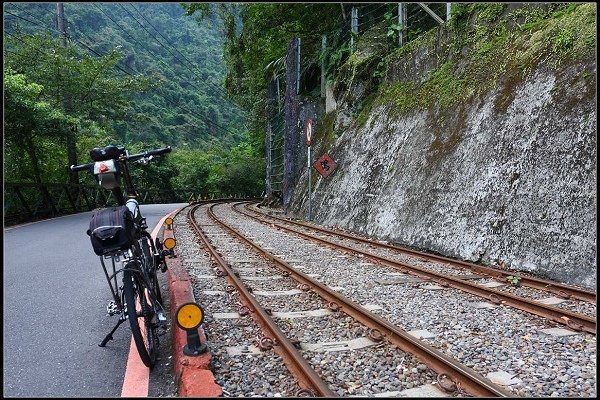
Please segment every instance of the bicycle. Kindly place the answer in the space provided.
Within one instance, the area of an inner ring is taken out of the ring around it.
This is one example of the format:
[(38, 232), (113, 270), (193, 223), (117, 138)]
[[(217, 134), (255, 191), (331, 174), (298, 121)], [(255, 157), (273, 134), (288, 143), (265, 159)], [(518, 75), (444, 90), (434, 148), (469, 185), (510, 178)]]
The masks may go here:
[[(139, 209), (138, 194), (134, 186), (129, 170), (128, 162), (136, 162), (146, 165), (155, 156), (171, 152), (171, 146), (164, 148), (131, 155), (123, 146), (109, 145), (103, 148), (94, 148), (90, 153), (93, 163), (69, 166), (71, 171), (77, 172), (86, 170), (94, 175), (100, 185), (113, 193), (120, 206), (96, 209), (93, 213), (87, 233), (90, 237), (95, 252), (99, 257), (113, 298), (107, 306), (108, 316), (119, 315), (119, 320), (98, 346), (105, 347), (109, 340), (113, 340), (113, 334), (125, 320), (129, 320), (133, 338), (142, 362), (151, 369), (156, 361), (159, 343), (158, 329), (166, 326), (166, 317), (156, 271), (167, 272), (166, 256), (173, 254), (174, 240), (164, 244), (158, 237), (153, 241), (146, 222)], [(120, 183), (121, 174), (125, 183), (127, 201), (123, 193)], [(105, 260), (111, 259), (112, 268), (110, 275)], [(121, 285), (116, 277), (122, 273)]]

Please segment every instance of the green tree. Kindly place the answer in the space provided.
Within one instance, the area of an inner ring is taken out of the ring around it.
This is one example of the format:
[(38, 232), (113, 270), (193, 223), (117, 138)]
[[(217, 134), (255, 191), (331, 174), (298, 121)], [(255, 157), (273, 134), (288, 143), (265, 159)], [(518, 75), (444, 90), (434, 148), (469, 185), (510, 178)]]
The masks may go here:
[[(11, 55), (6, 61), (8, 75), (17, 76), (12, 82), (30, 82), (29, 93), (33, 93), (33, 87), (38, 104), (43, 104), (48, 108), (61, 115), (63, 119), (55, 118), (51, 121), (56, 125), (62, 122), (63, 126), (36, 130), (35, 135), (24, 136), (30, 142), (17, 147), (29, 151), (30, 157), (40, 157), (35, 147), (37, 141), (54, 137), (57, 130), (61, 132), (63, 140), (73, 130), (79, 132), (78, 136), (85, 134), (85, 129), (97, 123), (107, 131), (111, 130), (109, 122), (127, 119), (131, 113), (131, 93), (146, 90), (152, 86), (151, 79), (140, 75), (120, 77), (114, 76), (113, 67), (122, 56), (116, 51), (112, 51), (106, 55), (98, 58), (82, 54), (73, 46), (62, 47), (58, 39), (45, 35), (11, 35), (7, 41), (7, 46), (11, 51)], [(27, 123), (27, 117), (19, 113), (11, 114), (6, 119), (7, 124), (15, 126)], [(35, 170), (38, 160), (32, 160), (33, 178), (37, 180), (40, 172)], [(67, 160), (62, 159), (63, 168), (59, 169), (63, 176), (67, 174)], [(34, 82), (44, 82), (43, 86)]]
[[(47, 152), (48, 142), (41, 143), (43, 139), (64, 143), (67, 134), (68, 125), (77, 122), (74, 118), (66, 115), (58, 108), (47, 102), (39, 99), (44, 87), (28, 80), (25, 75), (17, 73), (8, 66), (4, 72), (4, 114), (5, 166), (6, 175), (13, 179), (31, 180), (38, 183), (51, 181), (57, 177), (53, 172), (46, 169), (42, 170), (41, 166), (51, 157), (51, 153)], [(28, 165), (21, 164), (25, 161), (19, 154), (28, 154)]]

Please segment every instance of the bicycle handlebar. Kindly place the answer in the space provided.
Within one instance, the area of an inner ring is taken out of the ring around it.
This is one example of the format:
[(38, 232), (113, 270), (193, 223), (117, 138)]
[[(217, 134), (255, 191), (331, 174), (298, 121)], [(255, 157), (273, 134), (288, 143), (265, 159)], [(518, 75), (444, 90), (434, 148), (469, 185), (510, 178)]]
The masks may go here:
[(132, 155), (130, 155), (126, 156), (126, 160), (129, 161), (134, 161), (141, 158), (145, 158), (149, 156), (166, 154), (172, 151), (171, 146), (167, 146), (167, 147), (160, 149), (152, 150)]
[(70, 167), (70, 171), (75, 172), (83, 171), (84, 170), (93, 168), (94, 164), (95, 163), (91, 163), (89, 164), (85, 164), (74, 166), (76, 165), (71, 165)]
[[(134, 161), (142, 158), (146, 158), (150, 156), (166, 154), (172, 151), (171, 145), (161, 149), (151, 150), (136, 154), (124, 156), (126, 161)], [(78, 166), (72, 165), (70, 167), (70, 171), (75, 172), (83, 171), (87, 169), (87, 170), (91, 170), (95, 163), (90, 163), (86, 164), (76, 165)]]

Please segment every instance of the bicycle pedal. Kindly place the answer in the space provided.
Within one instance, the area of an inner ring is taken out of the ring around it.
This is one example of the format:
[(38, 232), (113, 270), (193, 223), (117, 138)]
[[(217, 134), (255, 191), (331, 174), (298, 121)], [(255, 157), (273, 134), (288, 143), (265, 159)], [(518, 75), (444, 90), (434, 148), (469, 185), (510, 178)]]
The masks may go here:
[(115, 302), (110, 300), (106, 308), (109, 316), (112, 316), (119, 313), (120, 311)]

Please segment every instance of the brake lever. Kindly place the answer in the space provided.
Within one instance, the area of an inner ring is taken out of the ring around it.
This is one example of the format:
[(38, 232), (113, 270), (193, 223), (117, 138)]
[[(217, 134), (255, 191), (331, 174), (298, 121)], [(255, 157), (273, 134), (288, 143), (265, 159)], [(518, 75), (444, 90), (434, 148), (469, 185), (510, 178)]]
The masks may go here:
[(150, 156), (141, 158), (137, 161), (136, 162), (142, 165), (147, 165), (149, 162), (153, 157), (151, 154)]

